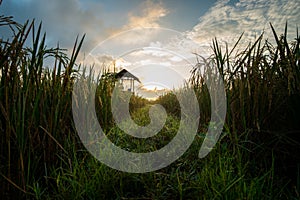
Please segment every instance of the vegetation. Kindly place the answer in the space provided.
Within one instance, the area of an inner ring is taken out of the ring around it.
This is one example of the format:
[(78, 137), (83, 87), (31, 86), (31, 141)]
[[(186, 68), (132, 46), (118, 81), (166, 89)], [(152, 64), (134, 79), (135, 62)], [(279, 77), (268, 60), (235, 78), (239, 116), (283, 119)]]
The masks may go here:
[[(46, 36), (41, 33), (41, 24), (37, 29), (34, 22), (19, 25), (8, 17), (0, 16), (0, 28), (7, 27), (12, 28), (13, 38), (8, 40), (0, 39), (0, 183), (0, 193), (3, 198), (46, 199), (260, 199), (299, 199), (300, 183), (300, 174), (299, 141), (297, 136), (300, 132), (300, 122), (298, 116), (300, 112), (300, 48), (300, 39), (298, 32), (295, 40), (288, 44), (286, 29), (284, 35), (278, 36), (271, 25), (276, 43), (272, 44), (260, 37), (243, 51), (236, 51), (240, 38), (233, 50), (223, 49), (216, 38), (212, 44), (214, 54), (204, 61), (198, 54), (199, 62), (191, 73), (190, 86), (194, 88), (198, 98), (202, 116), (200, 121), (199, 130), (194, 142), (187, 152), (178, 160), (164, 169), (143, 174), (133, 174), (117, 171), (106, 166), (98, 161), (87, 152), (78, 138), (72, 118), (72, 87), (77, 76), (87, 75), (89, 81), (97, 84), (96, 107), (99, 121), (108, 135), (117, 145), (137, 152), (141, 152), (158, 149), (170, 141), (178, 129), (180, 117), (180, 108), (174, 94), (168, 94), (159, 98), (156, 102), (149, 102), (139, 97), (132, 97), (130, 107), (132, 117), (141, 126), (149, 123), (148, 109), (150, 104), (159, 103), (166, 107), (168, 115), (166, 124), (159, 134), (149, 139), (133, 139), (125, 135), (114, 123), (111, 112), (110, 101), (115, 80), (94, 78), (92, 73), (79, 72), (82, 67), (75, 62), (84, 38), (75, 41), (74, 48), (69, 59), (61, 48), (47, 48), (45, 44)], [(216, 66), (225, 82), (228, 107), (224, 129), (220, 140), (210, 154), (203, 159), (198, 159), (198, 152), (205, 135), (205, 128), (210, 120), (210, 100), (205, 79), (209, 72), (201, 70), (203, 62)], [(54, 66), (50, 69), (45, 67), (45, 59), (53, 59)], [(31, 35), (33, 39), (31, 45), (25, 45)]]

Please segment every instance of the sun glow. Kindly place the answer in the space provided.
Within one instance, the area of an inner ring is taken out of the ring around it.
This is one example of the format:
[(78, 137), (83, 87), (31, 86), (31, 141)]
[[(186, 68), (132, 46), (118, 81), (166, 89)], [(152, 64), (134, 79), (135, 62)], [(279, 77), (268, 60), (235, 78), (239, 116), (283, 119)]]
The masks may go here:
[(158, 97), (163, 95), (169, 92), (170, 90), (171, 89), (166, 86), (164, 86), (160, 84), (154, 83), (146, 83), (148, 84), (144, 84), (137, 88), (136, 93), (137, 91), (137, 94), (149, 100), (156, 100)]
[(151, 91), (155, 92), (159, 91), (163, 91), (168, 90), (164, 87), (155, 85), (147, 85), (145, 86), (144, 86), (140, 89), (147, 91)]

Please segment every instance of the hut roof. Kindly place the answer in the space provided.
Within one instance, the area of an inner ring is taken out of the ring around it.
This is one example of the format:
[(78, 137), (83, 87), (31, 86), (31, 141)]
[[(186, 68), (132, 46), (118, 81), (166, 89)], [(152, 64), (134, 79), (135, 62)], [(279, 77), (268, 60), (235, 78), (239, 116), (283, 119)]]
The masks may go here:
[(126, 70), (127, 69), (122, 69), (122, 70), (115, 75), (115, 76), (117, 79), (121, 79), (123, 77), (132, 78), (134, 80), (139, 81), (137, 82), (141, 83), (139, 79), (131, 73)]

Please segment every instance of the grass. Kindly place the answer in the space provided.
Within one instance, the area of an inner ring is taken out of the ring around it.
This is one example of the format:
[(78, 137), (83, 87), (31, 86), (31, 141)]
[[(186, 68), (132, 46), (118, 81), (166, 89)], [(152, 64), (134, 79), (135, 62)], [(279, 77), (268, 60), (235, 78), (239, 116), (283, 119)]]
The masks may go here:
[[(117, 171), (102, 164), (89, 154), (78, 138), (72, 118), (72, 89), (77, 76), (86, 76), (88, 81), (97, 86), (96, 99), (96, 108), (99, 121), (108, 136), (120, 147), (138, 152), (160, 149), (173, 138), (178, 128), (181, 113), (178, 102), (172, 93), (159, 97), (157, 101), (150, 102), (140, 97), (132, 96), (129, 107), (132, 118), (140, 125), (149, 125), (148, 109), (154, 103), (159, 103), (166, 108), (168, 115), (166, 123), (160, 133), (150, 139), (135, 139), (125, 134), (116, 126), (111, 113), (110, 101), (115, 84), (113, 79), (95, 77), (83, 67), (76, 64), (76, 59), (85, 38), (75, 40), (74, 48), (69, 59), (61, 48), (47, 48), (45, 44), (46, 36), (41, 33), (41, 24), (37, 28), (34, 22), (28, 22), (22, 26), (8, 17), (0, 16), (0, 28), (10, 27), (14, 36), (8, 40), (0, 39), (0, 133), (0, 193), (3, 198), (42, 199), (257, 199), (299, 199), (300, 177), (299, 141), (297, 136), (300, 130), (299, 124), (300, 77), (299, 68), (300, 54), (299, 45), (300, 39), (298, 33), (295, 40), (288, 44), (287, 29), (283, 35), (278, 36), (274, 28), (270, 26), (273, 31), (276, 44), (271, 44), (261, 36), (252, 44), (242, 51), (237, 51), (240, 39), (233, 50), (223, 47), (215, 38), (212, 43), (213, 53), (211, 57), (203, 60), (202, 55), (197, 55), (199, 61), (191, 73), (189, 86), (194, 88), (198, 98), (201, 114), (199, 130), (193, 143), (185, 154), (169, 166), (158, 171), (141, 174), (133, 174)], [(226, 89), (228, 111), (226, 115), (226, 121), (220, 140), (210, 154), (202, 159), (198, 159), (198, 152), (206, 132), (211, 113), (209, 108), (211, 104), (207, 86), (205, 81), (208, 75), (212, 78), (214, 70), (218, 70), (222, 75)], [(45, 59), (54, 59), (52, 70), (44, 67)], [(218, 68), (207, 68), (203, 71), (203, 61)], [(25, 45), (29, 37), (33, 38), (31, 46)], [(183, 89), (175, 92), (185, 93)]]

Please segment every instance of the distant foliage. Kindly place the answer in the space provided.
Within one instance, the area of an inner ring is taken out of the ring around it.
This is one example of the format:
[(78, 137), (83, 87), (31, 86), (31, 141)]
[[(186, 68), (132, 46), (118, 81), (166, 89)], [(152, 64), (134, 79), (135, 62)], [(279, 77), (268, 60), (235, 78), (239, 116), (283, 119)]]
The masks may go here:
[(181, 115), (180, 109), (180, 105), (177, 99), (176, 94), (172, 93), (174, 92), (170, 92), (164, 95), (160, 96), (159, 97), (155, 102), (161, 105), (165, 108), (167, 113), (172, 115), (178, 118), (180, 118), (180, 113)]

